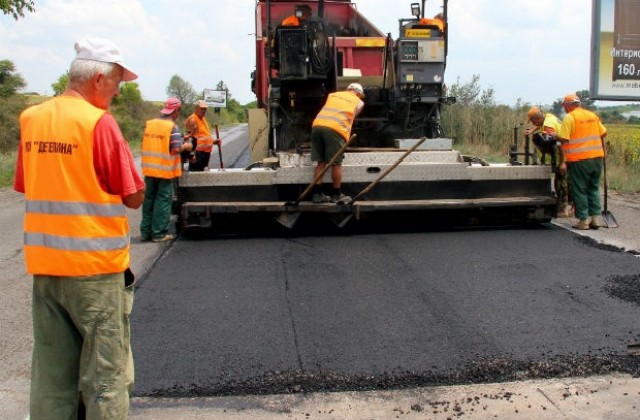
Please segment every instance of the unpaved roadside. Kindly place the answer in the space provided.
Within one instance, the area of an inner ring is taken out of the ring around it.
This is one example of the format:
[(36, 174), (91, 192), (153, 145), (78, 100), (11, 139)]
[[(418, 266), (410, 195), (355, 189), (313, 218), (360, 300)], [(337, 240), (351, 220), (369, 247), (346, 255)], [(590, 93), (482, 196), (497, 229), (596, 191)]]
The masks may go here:
[[(622, 375), (611, 375), (605, 377), (575, 378), (449, 387), (434, 387), (395, 391), (328, 393), (293, 395), (203, 398), (199, 399), (158, 399), (134, 398), (130, 418), (137, 420), (210, 418), (223, 419), (419, 419), (443, 419), (452, 418), (484, 419), (491, 418), (546, 419), (570, 418), (581, 419), (640, 419), (640, 379)], [(3, 234), (0, 244), (0, 285), (3, 291), (0, 300), (0, 419), (28, 419), (28, 399), (31, 344), (31, 281), (24, 271), (22, 251), (22, 223), (24, 203), (22, 195), (8, 189), (0, 191), (0, 222)], [(610, 209), (620, 224), (619, 228), (580, 232), (598, 241), (636, 253), (640, 253), (640, 195), (628, 196), (612, 195), (609, 201)], [(132, 270), (142, 276), (161, 255), (166, 244), (141, 243), (137, 240), (140, 211), (129, 211), (132, 230)], [(567, 228), (576, 219), (559, 219), (554, 223)]]

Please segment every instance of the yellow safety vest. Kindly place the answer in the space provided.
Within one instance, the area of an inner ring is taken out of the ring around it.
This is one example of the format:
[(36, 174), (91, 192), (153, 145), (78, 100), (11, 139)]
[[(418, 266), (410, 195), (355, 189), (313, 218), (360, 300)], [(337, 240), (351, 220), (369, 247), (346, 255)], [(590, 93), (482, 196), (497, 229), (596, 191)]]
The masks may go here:
[(206, 119), (199, 118), (196, 114), (193, 114), (188, 118), (191, 122), (195, 122), (198, 128), (197, 133), (193, 134), (197, 138), (196, 151), (205, 152), (211, 152), (213, 147), (214, 141), (210, 128)]
[(95, 107), (80, 97), (60, 96), (25, 110), (20, 117), (25, 186), (24, 252), (27, 270), (30, 274), (58, 276), (86, 276), (122, 272), (129, 266), (129, 230), (125, 207), (120, 196), (108, 194), (101, 187), (93, 165), (93, 136), (95, 125), (106, 111)]
[(156, 118), (146, 122), (141, 148), (141, 163), (143, 175), (156, 178), (167, 179), (172, 179), (181, 176), (182, 172), (180, 154), (170, 154), (170, 141), (173, 128), (175, 124), (172, 120)]
[(570, 133), (569, 142), (562, 143), (562, 149), (566, 162), (575, 162), (595, 158), (604, 157), (604, 150), (602, 145), (601, 136), (605, 132), (597, 115), (590, 111), (580, 107), (570, 112), (564, 119), (573, 119), (573, 131)]
[(339, 91), (341, 92), (330, 93), (324, 106), (316, 117), (312, 125), (314, 127), (320, 126), (329, 128), (339, 133), (344, 139), (348, 141), (355, 116), (355, 111), (361, 100), (354, 93), (347, 91)]

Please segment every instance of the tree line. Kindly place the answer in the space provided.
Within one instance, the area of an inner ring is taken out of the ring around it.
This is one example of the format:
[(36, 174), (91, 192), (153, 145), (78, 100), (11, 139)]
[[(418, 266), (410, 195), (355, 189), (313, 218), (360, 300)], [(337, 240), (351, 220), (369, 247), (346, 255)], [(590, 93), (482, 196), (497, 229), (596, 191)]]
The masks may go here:
[[(19, 142), (19, 114), (29, 106), (47, 100), (49, 96), (41, 96), (36, 94), (20, 93), (27, 83), (10, 60), (0, 60), (0, 153), (7, 153), (15, 151)], [(160, 110), (163, 106), (163, 102), (145, 101), (136, 82), (126, 82), (121, 85), (119, 95), (113, 99), (110, 110), (119, 124), (125, 139), (136, 146), (141, 141), (145, 121), (158, 116)], [(219, 81), (215, 90), (225, 91), (227, 95), (226, 107), (208, 112), (206, 117), (211, 125), (217, 124), (222, 125), (246, 122), (246, 108), (253, 105), (242, 106), (232, 95), (224, 81)], [(198, 100), (203, 99), (203, 95), (195, 90), (191, 84), (183, 79), (178, 75), (173, 75), (170, 80), (166, 89), (167, 97), (178, 97), (183, 104), (177, 124), (182, 127), (185, 119), (193, 112), (195, 104)], [(68, 85), (68, 74), (64, 73), (51, 85), (54, 97), (62, 94)]]

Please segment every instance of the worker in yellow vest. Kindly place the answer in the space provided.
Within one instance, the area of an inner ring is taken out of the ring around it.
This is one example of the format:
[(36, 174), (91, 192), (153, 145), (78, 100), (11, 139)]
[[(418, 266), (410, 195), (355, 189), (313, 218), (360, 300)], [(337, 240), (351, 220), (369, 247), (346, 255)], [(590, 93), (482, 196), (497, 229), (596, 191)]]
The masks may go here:
[(220, 145), (221, 141), (213, 138), (208, 122), (205, 117), (207, 112), (208, 104), (203, 100), (199, 100), (196, 104), (194, 111), (185, 122), (185, 137), (195, 139), (196, 144), (194, 157), (189, 163), (189, 171), (204, 171), (209, 165), (210, 155), (214, 145)]
[(31, 419), (105, 418), (106, 412), (110, 418), (127, 419), (129, 410), (129, 395), (133, 385), (133, 359), (130, 347), (129, 317), (133, 302), (133, 275), (130, 270), (129, 227), (125, 207), (139, 209), (144, 197), (144, 183), (135, 166), (131, 151), (108, 107), (113, 97), (119, 93), (119, 84), (138, 78), (124, 63), (120, 49), (112, 41), (102, 38), (83, 38), (75, 44), (76, 55), (68, 70), (69, 84), (62, 94), (23, 111), (20, 117), (20, 141), (13, 189), (25, 194), (24, 253), (27, 271), (33, 275), (32, 315), (33, 319), (33, 348), (29, 410)]
[[(317, 162), (314, 172), (314, 180), (321, 173), (332, 158), (349, 139), (354, 119), (364, 109), (364, 89), (359, 83), (351, 83), (346, 90), (329, 94), (325, 104), (313, 122), (311, 136), (311, 160)], [(314, 187), (312, 199), (314, 203), (330, 202), (347, 204), (351, 201), (350, 197), (342, 193), (341, 189), (342, 179), (342, 162), (345, 155), (341, 155), (332, 165), (331, 169), (332, 187), (330, 191), (323, 189), (321, 178)]]
[(576, 94), (569, 94), (564, 97), (562, 104), (566, 113), (558, 134), (561, 144), (564, 161), (561, 166), (568, 171), (570, 189), (575, 208), (575, 214), (579, 221), (572, 227), (583, 230), (596, 229), (603, 225), (601, 216), (600, 181), (603, 169), (603, 159), (605, 155), (603, 144), (607, 131), (596, 114), (582, 107), (580, 99)]
[(174, 239), (173, 235), (168, 233), (173, 196), (173, 180), (182, 174), (181, 152), (192, 150), (191, 142), (183, 139), (181, 132), (175, 123), (179, 115), (181, 104), (180, 100), (176, 98), (169, 98), (160, 112), (160, 117), (146, 121), (141, 148), (141, 161), (142, 171), (145, 177), (146, 192), (142, 210), (142, 220), (140, 226), (141, 241), (165, 242)]
[(536, 146), (541, 155), (542, 164), (546, 164), (546, 156), (550, 154), (551, 160), (551, 164), (554, 174), (554, 187), (557, 198), (557, 218), (563, 218), (570, 217), (572, 212), (572, 207), (569, 201), (569, 193), (568, 176), (565, 170), (560, 169), (563, 158), (561, 150), (556, 139), (556, 137), (561, 125), (561, 121), (552, 113), (543, 113), (538, 107), (534, 106), (528, 112), (528, 119), (535, 127), (525, 129), (525, 136), (532, 135), (533, 142)]

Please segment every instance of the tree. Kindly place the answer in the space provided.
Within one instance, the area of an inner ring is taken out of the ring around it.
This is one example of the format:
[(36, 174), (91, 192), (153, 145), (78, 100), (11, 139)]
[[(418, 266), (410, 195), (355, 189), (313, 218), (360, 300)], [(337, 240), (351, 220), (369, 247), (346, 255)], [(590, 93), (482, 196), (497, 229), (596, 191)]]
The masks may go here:
[(586, 90), (581, 90), (576, 92), (577, 96), (581, 99), (581, 105), (582, 107), (587, 109), (594, 110), (596, 109), (594, 100), (590, 98), (590, 91), (585, 89)]
[(231, 95), (228, 87), (225, 83), (225, 82), (221, 80), (218, 83), (216, 86), (216, 90), (220, 91), (224, 91), (226, 92), (227, 100), (228, 101), (232, 99), (232, 95)]
[(63, 93), (66, 88), (68, 85), (69, 80), (69, 76), (68, 72), (65, 72), (65, 73), (61, 75), (55, 83), (51, 84), (54, 94), (54, 96), (58, 96)]
[(153, 109), (150, 116), (149, 111), (142, 97), (138, 83), (134, 82), (124, 82), (120, 88), (119, 95), (113, 98), (110, 110), (118, 122), (124, 138), (131, 142), (138, 142), (142, 137), (144, 121), (152, 116), (157, 115), (157, 110)]
[(12, 15), (16, 21), (20, 17), (24, 17), (24, 11), (35, 12), (34, 2), (31, 0), (0, 0), (0, 10), (6, 15)]
[(16, 72), (15, 64), (8, 60), (0, 60), (0, 97), (6, 98), (15, 94), (19, 90), (25, 87), (26, 83), (20, 74)]
[(170, 80), (169, 84), (166, 91), (168, 96), (178, 98), (183, 104), (194, 104), (197, 100), (199, 96), (196, 93), (192, 85), (184, 80), (178, 75), (174, 75)]

